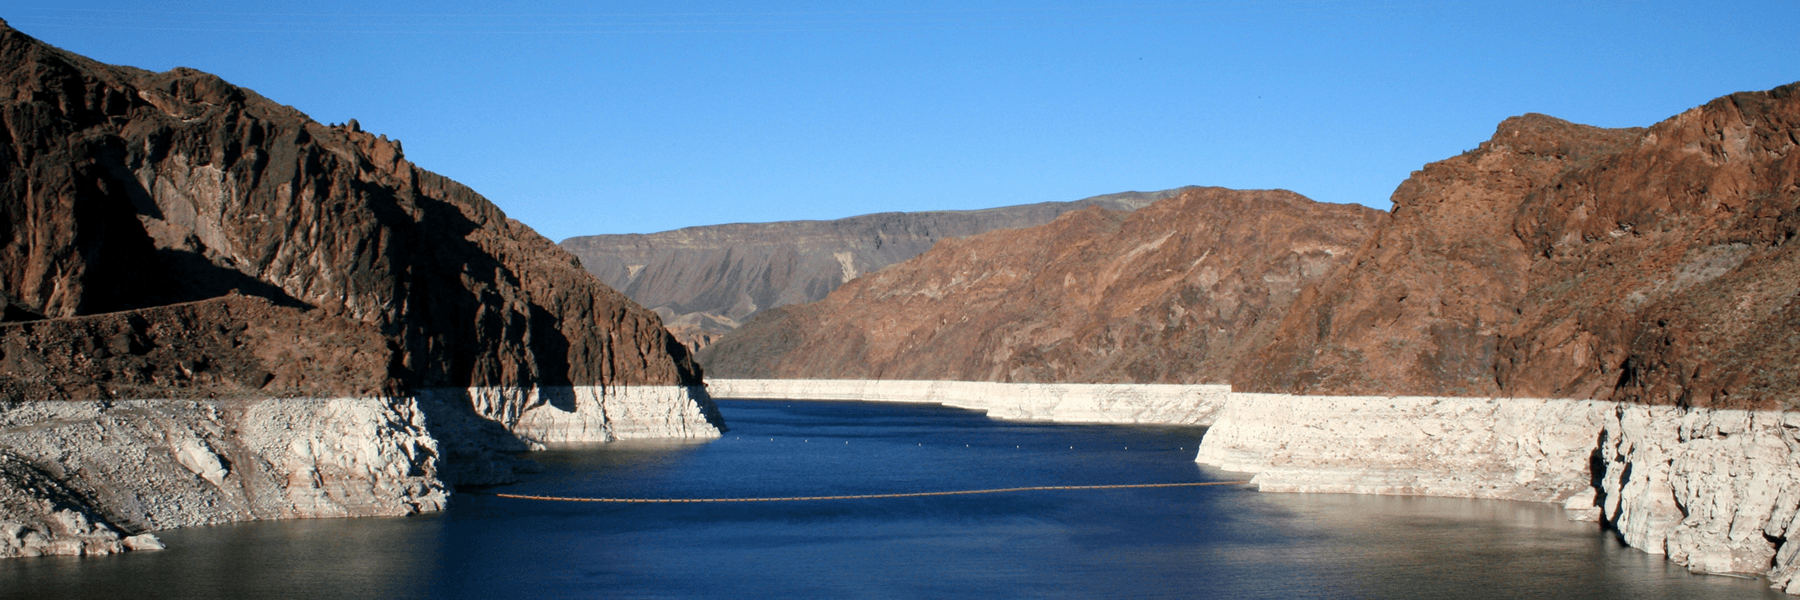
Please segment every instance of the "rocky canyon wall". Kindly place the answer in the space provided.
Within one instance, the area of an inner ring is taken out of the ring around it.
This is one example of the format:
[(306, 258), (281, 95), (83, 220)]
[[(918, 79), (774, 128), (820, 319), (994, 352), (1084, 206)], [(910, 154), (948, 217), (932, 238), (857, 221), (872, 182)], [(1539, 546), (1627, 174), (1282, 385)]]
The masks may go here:
[(1380, 212), (1361, 206), (1320, 204), (1283, 190), (1242, 191), (1219, 188), (1193, 188), (1128, 214), (1094, 207), (1066, 214), (1046, 225), (944, 240), (919, 257), (851, 281), (820, 302), (785, 307), (764, 314), (701, 353), (713, 375), (728, 378), (949, 380), (1033, 383), (1222, 383), (1259, 333), (1276, 325), (1299, 292), (1352, 253), (1384, 218)]
[(101, 64), (47, 45), (0, 23), (0, 370), (0, 533), (1, 555), (98, 552), (155, 545), (139, 531), (246, 519), (399, 514), (441, 507), (448, 484), (508, 481), (519, 462), (502, 453), (559, 442), (651, 436), (716, 437), (720, 426), (693, 360), (655, 315), (587, 275), (578, 261), (468, 188), (407, 162), (399, 141), (362, 131), (356, 122), (331, 126), (205, 73), (182, 67), (161, 73)]
[[(1099, 278), (1176, 238), (1136, 237), (1130, 245), (1089, 244), (1154, 213), (1154, 205), (1127, 217), (1081, 212), (983, 247), (981, 236), (944, 244), (915, 260), (845, 286), (826, 300), (752, 322), (710, 350), (721, 372), (741, 377), (982, 380), (1023, 382), (1139, 381), (1165, 367), (1182, 371), (1170, 381), (1232, 382), (1234, 389), (1217, 407), (1199, 461), (1252, 473), (1263, 490), (1417, 494), (1559, 502), (1618, 531), (1626, 543), (1704, 572), (1762, 574), (1796, 594), (1800, 459), (1800, 255), (1791, 243), (1800, 226), (1800, 84), (1722, 97), (1647, 128), (1600, 129), (1534, 114), (1507, 120), (1478, 148), (1416, 171), (1394, 194), (1392, 215), (1318, 277), (1295, 284), (1288, 309), (1267, 309), (1257, 320), (1216, 323), (1233, 337), (1222, 361), (1186, 358), (1185, 351), (1221, 346), (1114, 326), (1078, 352), (1018, 361), (1047, 340), (1079, 340), (1086, 315), (1120, 316), (1092, 297), (1129, 299), (1113, 305), (1165, 308), (1134, 293), (1154, 286), (1069, 285)], [(982, 407), (999, 417), (1058, 419), (1022, 394), (993, 394), (1020, 409)], [(1184, 310), (1208, 316), (1234, 296), (1203, 286), (1205, 300)], [(1134, 368), (1128, 340), (1161, 350), (1147, 371)], [(1065, 281), (1061, 295), (1048, 293), (1019, 281)], [(1279, 245), (1282, 235), (1263, 235), (1232, 246)], [(1093, 380), (1068, 366), (1084, 362), (1107, 369)], [(1211, 278), (1171, 266), (1188, 282)], [(840, 382), (840, 397), (865, 393)], [(980, 335), (956, 335), (966, 321)]]
[(1235, 394), (1202, 444), (1201, 462), (1254, 472), (1263, 490), (1407, 493), (1562, 501), (1609, 524), (1632, 546), (1667, 556), (1700, 572), (1764, 573), (1783, 590), (1800, 594), (1794, 575), (1800, 545), (1790, 543), (1800, 474), (1800, 301), (1800, 254), (1792, 243), (1800, 222), (1800, 84), (1732, 94), (1643, 129), (1598, 129), (1535, 114), (1506, 120), (1481, 147), (1417, 171), (1394, 193), (1392, 217), (1342, 268), (1306, 291), (1230, 377), (1237, 392), (1285, 392), (1310, 395)]
[(1746, 408), (1792, 407), (1800, 392), (1800, 302), (1800, 249), (1791, 243), (1800, 227), (1800, 88), (1788, 85), (1765, 92), (1733, 93), (1644, 129), (1598, 129), (1535, 114), (1509, 119), (1479, 148), (1427, 166), (1397, 188), (1391, 220), (1349, 260), (1346, 269), (1302, 295), (1279, 328), (1266, 335), (1254, 359), (1243, 361), (1230, 380), (1242, 391), (1324, 394), (1391, 394), (1611, 399), (1652, 404)]
[(1093, 206), (1128, 212), (1176, 194), (1180, 189), (1154, 192), (1124, 192), (1065, 202), (1049, 202), (975, 210), (878, 213), (827, 221), (797, 221), (699, 226), (657, 233), (583, 236), (566, 239), (559, 245), (581, 258), (582, 264), (603, 282), (662, 315), (669, 328), (693, 349), (700, 350), (761, 311), (789, 305), (818, 301), (847, 281), (917, 256), (942, 239), (967, 236), (997, 229), (1021, 228), (1044, 224), (1064, 213)]

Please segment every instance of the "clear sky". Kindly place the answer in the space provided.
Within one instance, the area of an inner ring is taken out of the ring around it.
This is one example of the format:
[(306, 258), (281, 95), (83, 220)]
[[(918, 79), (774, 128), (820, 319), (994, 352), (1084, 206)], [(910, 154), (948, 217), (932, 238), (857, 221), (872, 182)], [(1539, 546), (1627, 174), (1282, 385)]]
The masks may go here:
[(1800, 2), (1347, 1), (927, 2), (343, 2), (105, 2), (15, 0), (0, 16), (30, 35), (101, 61), (158, 70), (186, 66), (214, 73), (328, 123), (357, 119), (366, 130), (401, 139), (413, 162), (467, 184), (553, 240), (585, 234), (647, 232), (727, 222), (836, 218), (872, 212), (978, 208), (1190, 185), (1290, 189), (1321, 201), (1388, 207), (1388, 195), (1413, 169), (1477, 146), (1506, 117), (1532, 111), (1599, 126), (1644, 126), (1730, 92), (1766, 89), (1800, 80)]

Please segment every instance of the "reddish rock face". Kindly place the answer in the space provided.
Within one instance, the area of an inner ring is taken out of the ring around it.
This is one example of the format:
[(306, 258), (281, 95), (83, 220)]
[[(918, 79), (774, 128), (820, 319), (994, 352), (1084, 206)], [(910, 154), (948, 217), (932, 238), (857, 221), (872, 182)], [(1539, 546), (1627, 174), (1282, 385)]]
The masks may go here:
[(940, 239), (973, 235), (990, 230), (1044, 225), (1063, 213), (1092, 206), (1129, 211), (1178, 194), (1180, 189), (1154, 192), (1123, 192), (1068, 202), (1050, 202), (975, 210), (877, 213), (827, 221), (796, 221), (699, 226), (657, 233), (585, 236), (566, 239), (559, 245), (580, 257), (584, 266), (604, 282), (660, 314), (670, 330), (695, 351), (706, 347), (762, 310), (820, 300), (845, 282), (919, 255)]
[(1340, 394), (1422, 394), (1591, 398), (1704, 406), (1790, 406), (1800, 394), (1800, 302), (1800, 256), (1791, 242), (1800, 228), (1800, 126), (1800, 87), (1790, 85), (1767, 92), (1733, 94), (1645, 129), (1597, 129), (1534, 114), (1503, 121), (1493, 138), (1470, 153), (1426, 166), (1395, 192), (1393, 217), (1340, 273), (1304, 294), (1262, 349), (1231, 377), (1240, 390)]
[(785, 307), (758, 318), (701, 352), (710, 370), (724, 377), (936, 379), (1015, 382), (1223, 382), (1255, 334), (1274, 325), (1300, 290), (1353, 252), (1383, 218), (1381, 212), (1361, 206), (1318, 204), (1290, 192), (1196, 188), (1130, 213), (1091, 208), (1067, 214), (1046, 225), (944, 240), (917, 258), (850, 281), (821, 302)]
[(234, 398), (300, 396), (365, 397), (391, 392), (386, 370), (394, 357), (375, 326), (319, 311), (277, 306), (263, 298), (235, 295), (216, 299), (88, 316), (39, 320), (0, 326), (0, 401), (114, 398)]
[[(67, 318), (222, 297), (235, 290), (296, 311), (315, 311), (373, 332), (367, 356), (382, 355), (383, 387), (699, 383), (699, 369), (653, 315), (585, 274), (576, 260), (466, 187), (406, 162), (399, 142), (361, 131), (355, 122), (330, 127), (211, 75), (183, 68), (160, 73), (103, 65), (46, 45), (0, 24), (0, 290), (5, 293), (3, 319)], [(229, 317), (274, 318), (266, 326), (299, 318), (279, 311), (247, 311)], [(221, 324), (199, 316), (200, 329)]]

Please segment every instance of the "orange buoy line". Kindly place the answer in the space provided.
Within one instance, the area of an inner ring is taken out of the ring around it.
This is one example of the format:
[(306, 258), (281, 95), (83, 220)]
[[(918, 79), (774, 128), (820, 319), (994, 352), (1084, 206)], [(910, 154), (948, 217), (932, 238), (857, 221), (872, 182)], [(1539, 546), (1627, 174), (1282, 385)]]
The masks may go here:
[(1248, 484), (1250, 481), (1228, 481), (1224, 482), (1203, 482), (1074, 486), (1042, 486), (952, 491), (827, 496), (746, 498), (601, 498), (546, 496), (499, 493), (489, 493), (483, 494), (504, 498), (547, 501), (570, 502), (637, 503), (709, 503), (732, 502), (776, 502), (898, 498), (982, 494), (1054, 490), (1086, 490), (1109, 489), (1191, 487)]

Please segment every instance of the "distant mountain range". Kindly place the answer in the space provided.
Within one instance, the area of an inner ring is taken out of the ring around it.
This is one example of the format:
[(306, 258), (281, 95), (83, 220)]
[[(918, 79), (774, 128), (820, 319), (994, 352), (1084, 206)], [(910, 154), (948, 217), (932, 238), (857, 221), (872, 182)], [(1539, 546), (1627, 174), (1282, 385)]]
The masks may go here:
[(1290, 191), (1191, 188), (1131, 213), (1094, 207), (1068, 213), (1047, 224), (941, 241), (926, 254), (848, 283), (821, 302), (787, 306), (764, 313), (700, 353), (709, 376), (733, 378), (832, 379), (922, 379), (1044, 383), (1224, 383), (1253, 340), (1277, 325), (1299, 293), (1355, 251), (1386, 217), (1381, 211), (1363, 206), (1317, 203)]
[(847, 281), (922, 254), (940, 239), (969, 236), (996, 229), (1019, 228), (1044, 224), (1067, 212), (1095, 206), (1116, 211), (1132, 211), (1181, 192), (1177, 189), (1152, 192), (1124, 192), (1071, 201), (1049, 202), (975, 210), (876, 213), (840, 219), (698, 226), (657, 233), (583, 236), (566, 239), (559, 245), (580, 258), (584, 267), (608, 285), (660, 314), (670, 330), (695, 349), (702, 348), (759, 312), (778, 307), (820, 300)]
[(709, 377), (807, 379), (951, 379), (1006, 382), (1229, 382), (1240, 391), (1309, 394), (1575, 398), (1725, 408), (1790, 408), (1800, 403), (1800, 252), (1793, 243), (1800, 229), (1800, 83), (1765, 91), (1731, 94), (1646, 128), (1597, 128), (1535, 114), (1506, 119), (1479, 148), (1423, 167), (1398, 186), (1385, 219), (1371, 209), (1316, 204), (1290, 193), (1195, 188), (1127, 215), (1089, 209), (1034, 228), (994, 232), (938, 245), (929, 253), (847, 285), (819, 303), (787, 307), (754, 320), (700, 354)]

